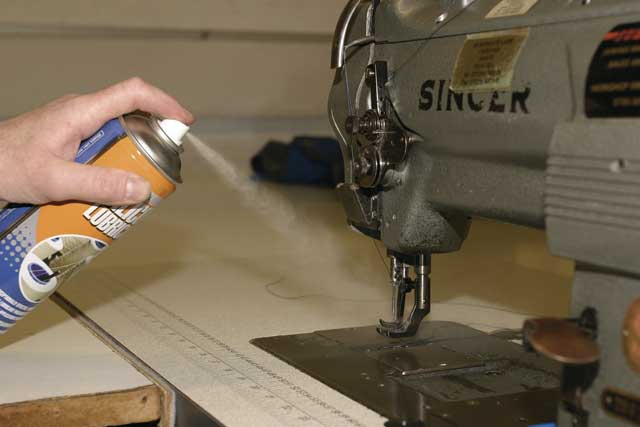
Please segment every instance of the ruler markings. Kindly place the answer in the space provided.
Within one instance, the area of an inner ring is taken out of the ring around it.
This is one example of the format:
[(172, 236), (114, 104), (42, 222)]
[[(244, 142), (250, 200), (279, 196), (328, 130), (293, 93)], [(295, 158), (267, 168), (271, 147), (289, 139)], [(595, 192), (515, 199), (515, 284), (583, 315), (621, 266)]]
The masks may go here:
[[(345, 425), (357, 427), (365, 427), (362, 423), (282, 376), (263, 366), (192, 323), (149, 298), (129, 288), (110, 275), (111, 287), (115, 282), (127, 291), (123, 293), (111, 289), (114, 301), (121, 302), (121, 309), (126, 308), (122, 314), (134, 314), (139, 322), (135, 323), (142, 328), (141, 322), (156, 336), (159, 331), (164, 338), (163, 343), (172, 342), (179, 352), (200, 365), (206, 364), (206, 372), (214, 374), (214, 378), (269, 414), (287, 425), (297, 426), (302, 424), (306, 426), (323, 425), (334, 426)], [(319, 414), (315, 415), (299, 406), (308, 407), (309, 403)], [(205, 345), (195, 342), (199, 339), (204, 341)], [(159, 317), (166, 317), (170, 320), (163, 320)], [(191, 336), (186, 337), (184, 332)], [(105, 291), (105, 287), (100, 288)]]

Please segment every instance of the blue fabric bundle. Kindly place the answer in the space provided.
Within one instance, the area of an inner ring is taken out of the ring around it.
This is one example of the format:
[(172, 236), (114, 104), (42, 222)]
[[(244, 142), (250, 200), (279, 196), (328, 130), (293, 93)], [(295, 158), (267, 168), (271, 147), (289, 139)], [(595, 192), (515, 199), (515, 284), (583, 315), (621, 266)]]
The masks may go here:
[(334, 138), (300, 136), (294, 138), (289, 144), (277, 141), (269, 141), (251, 160), (252, 168), (258, 178), (283, 183), (334, 187), (343, 180), (344, 173), (342, 156), (338, 142)]

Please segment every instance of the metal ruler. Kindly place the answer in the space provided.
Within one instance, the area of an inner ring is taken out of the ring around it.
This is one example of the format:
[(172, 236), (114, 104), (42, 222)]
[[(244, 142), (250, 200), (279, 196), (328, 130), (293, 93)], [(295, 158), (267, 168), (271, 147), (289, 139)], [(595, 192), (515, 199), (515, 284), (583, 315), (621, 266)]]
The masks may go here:
[[(84, 290), (91, 294), (92, 299), (103, 301), (110, 301), (108, 305), (110, 311), (126, 318), (130, 324), (166, 347), (168, 352), (178, 353), (183, 361), (189, 364), (220, 391), (220, 387), (247, 402), (253, 411), (258, 410), (285, 426), (364, 426), (365, 424), (316, 395), (290, 379), (266, 367), (153, 300), (121, 284), (113, 280), (103, 281), (98, 285)], [(57, 297), (82, 312), (82, 307), (74, 304), (74, 296), (68, 297), (66, 292), (65, 296)], [(175, 383), (162, 372), (157, 373), (171, 383)], [(145, 357), (132, 351), (146, 363)], [(105, 329), (107, 334), (111, 333), (107, 325)], [(100, 323), (89, 314), (90, 319)], [(214, 417), (218, 418), (218, 414), (212, 413)], [(380, 426), (384, 420), (380, 418)], [(149, 366), (154, 369), (152, 362)]]

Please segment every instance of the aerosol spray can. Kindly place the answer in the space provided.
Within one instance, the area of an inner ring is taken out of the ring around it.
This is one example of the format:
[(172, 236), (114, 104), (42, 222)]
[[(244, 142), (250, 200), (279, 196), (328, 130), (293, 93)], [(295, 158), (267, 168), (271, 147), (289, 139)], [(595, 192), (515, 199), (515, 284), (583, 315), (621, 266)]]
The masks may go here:
[(134, 206), (112, 207), (76, 202), (46, 204), (41, 206), (9, 205), (0, 211), (0, 334), (4, 333), (17, 321), (53, 292), (80, 268), (88, 263), (174, 191), (181, 180), (181, 162), (180, 158), (182, 138), (189, 128), (176, 120), (161, 120), (143, 112), (135, 112), (109, 121), (89, 138), (81, 142), (75, 162), (128, 170), (144, 178), (150, 183), (152, 192), (149, 200)]

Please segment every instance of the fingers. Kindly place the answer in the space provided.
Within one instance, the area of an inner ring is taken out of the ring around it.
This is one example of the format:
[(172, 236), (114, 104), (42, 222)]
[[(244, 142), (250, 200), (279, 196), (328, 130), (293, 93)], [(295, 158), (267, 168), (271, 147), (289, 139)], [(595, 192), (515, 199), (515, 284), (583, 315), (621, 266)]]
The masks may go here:
[(640, 299), (636, 299), (629, 308), (625, 319), (624, 332), (624, 348), (627, 359), (632, 369), (633, 369), (640, 373)]
[(109, 120), (124, 114), (137, 110), (142, 110), (163, 118), (175, 119), (187, 124), (194, 123), (194, 116), (169, 95), (139, 78), (131, 78), (97, 92), (72, 98), (69, 103), (74, 111), (77, 129), (80, 133), (80, 137), (84, 138), (90, 135), (103, 124)]
[(141, 203), (149, 198), (151, 189), (149, 183), (141, 177), (132, 173), (123, 170), (106, 168), (58, 160), (52, 164), (50, 170), (54, 173), (49, 173), (43, 191), (46, 198), (53, 201), (80, 200), (96, 204), (117, 205), (131, 205)]
[(109, 120), (135, 110), (143, 110), (163, 118), (175, 119), (190, 125), (195, 118), (173, 98), (161, 90), (137, 78), (133, 78), (94, 93), (85, 95), (68, 95), (31, 112), (22, 115), (0, 126), (4, 141), (1, 160), (7, 170), (15, 169), (18, 173), (7, 175), (25, 178), (0, 180), (3, 197), (16, 201), (41, 204), (53, 201), (80, 200), (99, 204), (120, 205), (138, 204), (150, 196), (150, 186), (145, 180), (127, 171), (77, 164), (71, 161), (74, 157), (81, 139), (88, 137)]

